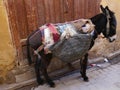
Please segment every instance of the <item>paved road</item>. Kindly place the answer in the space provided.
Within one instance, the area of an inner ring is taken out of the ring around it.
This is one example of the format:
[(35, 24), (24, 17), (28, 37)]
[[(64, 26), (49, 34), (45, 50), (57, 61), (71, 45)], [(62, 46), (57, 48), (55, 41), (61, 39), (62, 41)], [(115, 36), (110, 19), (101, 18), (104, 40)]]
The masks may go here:
[[(90, 81), (88, 82), (84, 82), (80, 76), (79, 72), (74, 73), (61, 78), (58, 78), (60, 79), (53, 81), (56, 83), (56, 87), (55, 88), (51, 88), (46, 84), (42, 86), (34, 87), (31, 88), (31, 90), (120, 90), (120, 62), (116, 62), (119, 58), (120, 57), (116, 57), (114, 61), (114, 62), (111, 63), (107, 62), (100, 64), (98, 64), (98, 66), (91, 67), (91, 68), (87, 70), (87, 73), (89, 77)], [(98, 67), (99, 66), (101, 67)]]
[[(13, 87), (13, 85), (12, 88), (15, 88), (13, 89), (8, 89), (11, 90), (120, 90), (120, 55), (118, 55), (108, 62), (104, 62), (98, 63), (98, 66), (94, 66), (89, 68), (88, 70), (87, 68), (87, 73), (90, 80), (89, 82), (84, 82), (80, 76), (79, 71), (77, 71), (70, 73), (63, 77), (63, 76), (58, 78), (55, 80), (53, 81), (56, 83), (56, 87), (55, 88), (51, 88), (46, 84), (45, 84), (42, 86), (37, 86), (37, 84), (35, 83), (30, 84), (32, 85), (28, 84), (24, 85), (26, 86), (20, 87), (17, 85), (17, 87)], [(0, 90), (5, 90), (7, 89), (2, 89), (0, 86)], [(9, 87), (11, 88), (11, 85)]]

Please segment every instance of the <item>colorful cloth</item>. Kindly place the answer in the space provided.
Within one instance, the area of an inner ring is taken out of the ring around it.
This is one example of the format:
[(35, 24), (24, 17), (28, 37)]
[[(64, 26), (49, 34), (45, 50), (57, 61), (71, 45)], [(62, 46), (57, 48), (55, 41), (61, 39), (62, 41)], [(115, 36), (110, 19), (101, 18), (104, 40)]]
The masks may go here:
[(71, 24), (67, 23), (66, 24), (58, 25), (59, 29), (58, 29), (61, 35), (60, 38), (61, 41), (64, 37), (65, 38), (67, 39), (77, 34), (76, 28)]
[(57, 30), (53, 24), (47, 24), (48, 28), (49, 28), (53, 35), (54, 42), (57, 42), (59, 40), (60, 36), (60, 35)]

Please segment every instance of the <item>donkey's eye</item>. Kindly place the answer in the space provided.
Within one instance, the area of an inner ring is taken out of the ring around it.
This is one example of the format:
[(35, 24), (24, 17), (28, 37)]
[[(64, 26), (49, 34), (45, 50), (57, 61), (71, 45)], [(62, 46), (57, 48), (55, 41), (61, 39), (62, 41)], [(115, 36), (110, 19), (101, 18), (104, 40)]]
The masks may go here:
[(114, 29), (116, 29), (115, 26), (112, 25), (111, 27)]

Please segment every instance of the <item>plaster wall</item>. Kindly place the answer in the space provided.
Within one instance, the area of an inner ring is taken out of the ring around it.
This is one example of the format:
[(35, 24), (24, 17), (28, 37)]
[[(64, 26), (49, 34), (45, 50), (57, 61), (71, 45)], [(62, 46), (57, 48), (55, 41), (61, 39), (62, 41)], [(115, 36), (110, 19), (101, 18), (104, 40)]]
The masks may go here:
[(9, 28), (7, 15), (5, 6), (3, 0), (0, 0), (0, 83), (4, 81), (5, 79), (5, 77), (8, 71), (14, 67), (15, 55), (15, 51), (14, 46), (13, 46), (10, 32)]

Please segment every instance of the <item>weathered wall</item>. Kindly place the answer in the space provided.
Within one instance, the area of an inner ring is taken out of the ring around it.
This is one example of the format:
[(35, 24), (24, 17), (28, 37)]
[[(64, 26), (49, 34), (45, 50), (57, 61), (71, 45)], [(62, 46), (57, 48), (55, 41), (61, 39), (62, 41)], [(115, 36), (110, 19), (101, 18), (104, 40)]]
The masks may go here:
[(9, 27), (7, 19), (6, 10), (4, 6), (3, 0), (0, 0), (0, 83), (2, 83), (5, 79), (5, 77), (8, 72), (12, 67), (13, 69), (15, 57), (15, 50), (13, 48), (11, 37), (9, 29)]

